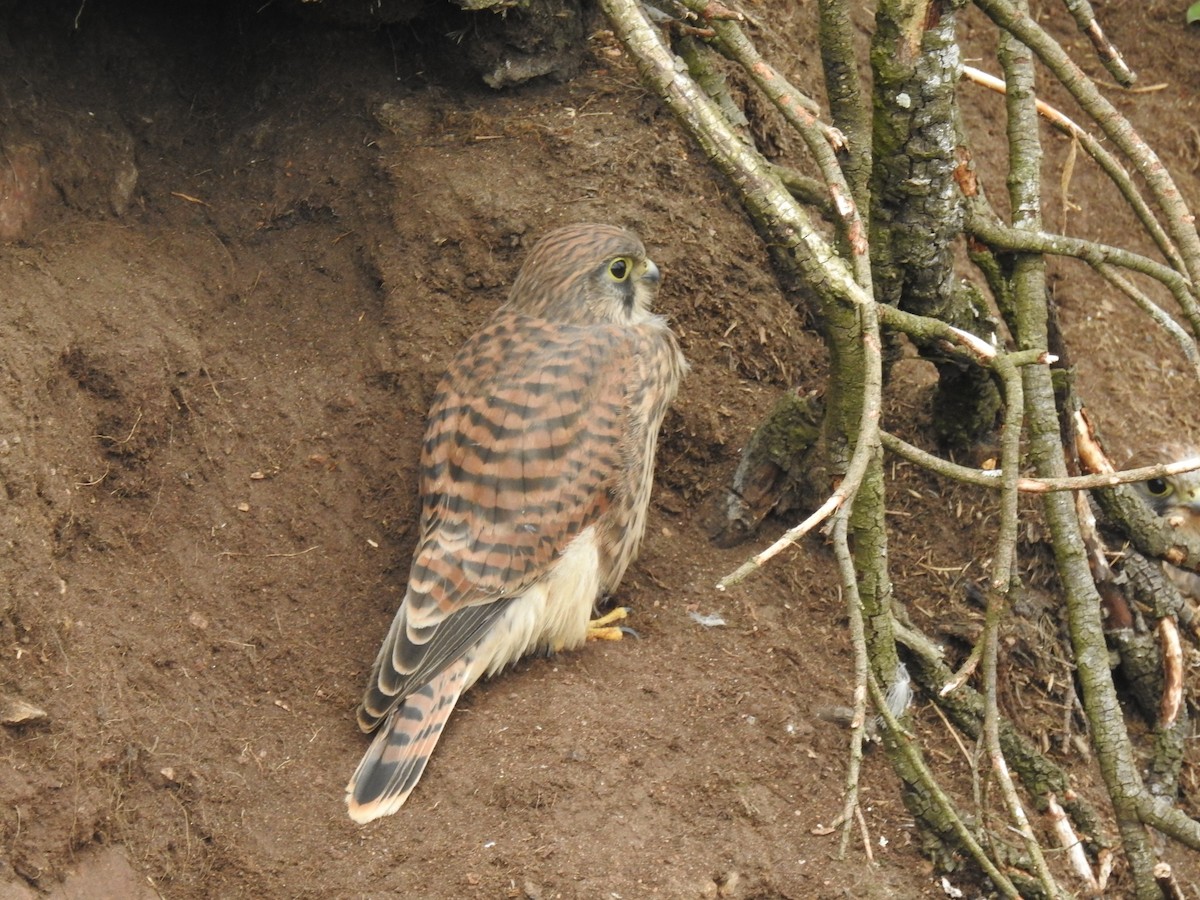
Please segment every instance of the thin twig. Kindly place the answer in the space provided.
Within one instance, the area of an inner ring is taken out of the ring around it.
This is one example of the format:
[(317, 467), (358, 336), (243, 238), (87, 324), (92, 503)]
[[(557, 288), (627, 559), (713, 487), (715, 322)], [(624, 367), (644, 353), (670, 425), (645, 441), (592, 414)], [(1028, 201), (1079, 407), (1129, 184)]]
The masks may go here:
[(969, 768), (975, 768), (975, 762), (971, 753), (967, 748), (957, 730), (949, 720), (945, 713), (937, 703), (931, 703), (930, 706), (942, 722), (946, 730), (958, 748)]
[(1087, 36), (1095, 49), (1100, 60), (1112, 77), (1121, 85), (1125, 87), (1132, 86), (1138, 79), (1125, 62), (1119, 50), (1109, 41), (1094, 15), (1091, 5), (1085, 0), (1064, 0), (1065, 5), (1075, 20), (1081, 32)]
[(859, 777), (863, 755), (863, 742), (867, 703), (867, 670), (869, 664), (862, 610), (857, 589), (845, 589), (846, 584), (855, 579), (855, 570), (847, 536), (849, 515), (844, 510), (834, 519), (832, 536), (835, 554), (843, 582), (843, 592), (846, 598), (851, 640), (854, 653), (854, 702), (842, 817), (844, 822), (837, 858), (844, 858), (849, 842), (854, 813), (861, 813), (859, 801)]
[(289, 552), (285, 553), (281, 552), (277, 552), (264, 554), (264, 558), (292, 558), (305, 555), (318, 549), (320, 545), (314, 545), (301, 551)]
[[(1162, 329), (1173, 339), (1191, 366), (1194, 374), (1200, 379), (1200, 352), (1194, 339), (1162, 309), (1111, 265), (1100, 265), (1095, 268), (1108, 282), (1118, 288), (1128, 297)], [(1200, 335), (1200, 319), (1194, 319), (1194, 327)]]
[(873, 852), (871, 848), (870, 835), (866, 821), (860, 805), (855, 805), (855, 818), (860, 827), (864, 849), (868, 864), (873, 864), (874, 861)]
[(143, 417), (142, 409), (139, 409), (135, 418), (134, 422), (127, 435), (123, 438), (119, 438), (114, 436), (103, 434), (96, 434), (95, 437), (99, 439), (108, 441), (113, 444), (120, 445), (126, 444), (131, 441)]
[[(1094, 474), (1059, 478), (1031, 477), (1018, 477), (1017, 488), (1021, 493), (1040, 494), (1069, 491), (1099, 489), (1167, 477), (1200, 469), (1200, 455), (1162, 464)], [(1003, 475), (1002, 469), (975, 469), (948, 461), (927, 452), (886, 431), (881, 433), (881, 442), (886, 450), (927, 470), (959, 482), (991, 489), (999, 489)]]
[(848, 492), (839, 487), (816, 511), (797, 525), (792, 527), (771, 545), (748, 560), (718, 582), (716, 586), (717, 590), (724, 591), (743, 580), (787, 547), (795, 543), (819, 525), (840, 508), (848, 496)]
[(1089, 862), (1082, 842), (1076, 835), (1069, 817), (1059, 803), (1055, 794), (1051, 793), (1046, 796), (1047, 816), (1062, 848), (1065, 852), (1073, 870), (1092, 893), (1098, 892), (1100, 887)]

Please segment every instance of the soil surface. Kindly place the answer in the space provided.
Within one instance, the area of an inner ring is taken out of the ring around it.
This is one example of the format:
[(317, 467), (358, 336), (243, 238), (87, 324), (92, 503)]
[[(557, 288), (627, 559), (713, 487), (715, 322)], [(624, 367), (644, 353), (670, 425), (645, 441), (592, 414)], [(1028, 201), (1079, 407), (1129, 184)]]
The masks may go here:
[[(822, 343), (775, 285), (764, 249), (726, 187), (685, 139), (593, 16), (578, 75), (494, 92), (469, 73), (445, 24), (348, 27), (255, 5), (27, 2), (0, 3), (0, 238), (0, 692), (46, 711), (46, 719), (0, 731), (0, 896), (561, 898), (720, 897), (944, 897), (942, 881), (920, 853), (885, 759), (869, 753), (863, 773), (864, 823), (844, 860), (836, 860), (847, 734), (815, 711), (851, 701), (851, 667), (843, 606), (828, 549), (815, 537), (726, 595), (712, 586), (788, 523), (771, 521), (752, 546), (716, 549), (706, 526), (755, 424), (784, 389), (819, 390), (825, 373)], [(417, 790), (400, 814), (361, 828), (346, 818), (342, 790), (367, 743), (353, 720), (367, 670), (401, 596), (416, 523), (415, 463), (431, 390), (458, 345), (499, 305), (529, 245), (550, 227), (589, 219), (637, 229), (665, 275), (660, 301), (694, 367), (665, 425), (646, 548), (618, 591), (641, 638), (522, 663), (465, 696)], [(1112, 448), (1125, 452), (1196, 432), (1200, 415), (1182, 357), (1133, 307), (1077, 266), (1055, 265), (1055, 292), (1084, 393)], [(996, 519), (985, 496), (891, 463), (896, 596), (958, 654), (981, 618), (962, 590), (985, 572)], [(1152, 92), (1110, 94), (1174, 171), (1193, 209), (1198, 207), (1200, 32), (1185, 29), (1184, 2), (1100, 5), (1106, 27)], [(1062, 736), (1068, 667), (1055, 637), (1057, 597), (1045, 578), (1047, 553), (1031, 524), (1024, 572), (1043, 601), (1040, 658), (1062, 663), (1031, 678), (1015, 637), (1009, 709), (1097, 803), (1103, 795), (1085, 744)], [(1065, 208), (1058, 191), (1070, 144), (1046, 130), (1049, 226), (1124, 245), (1137, 227), (1089, 161), (1076, 161)], [(813, 6), (769, 0), (754, 11), (796, 82), (820, 98)], [(996, 100), (964, 85), (983, 180), (994, 200), (1004, 196), (1003, 120)], [(911, 359), (898, 365), (887, 426), (925, 443), (932, 383), (929, 366)], [(970, 793), (963, 758), (927, 702), (917, 699), (917, 726), (945, 752), (934, 760)], [(973, 14), (963, 24), (969, 53), (990, 68), (993, 27)], [(1100, 72), (1057, 7), (1041, 10), (1092, 73)], [(1180, 803), (1197, 814), (1197, 751), (1191, 751)], [(783, 159), (794, 149), (758, 103)], [(1191, 892), (1200, 870), (1169, 850)], [(973, 897), (979, 889), (962, 873), (949, 877)]]

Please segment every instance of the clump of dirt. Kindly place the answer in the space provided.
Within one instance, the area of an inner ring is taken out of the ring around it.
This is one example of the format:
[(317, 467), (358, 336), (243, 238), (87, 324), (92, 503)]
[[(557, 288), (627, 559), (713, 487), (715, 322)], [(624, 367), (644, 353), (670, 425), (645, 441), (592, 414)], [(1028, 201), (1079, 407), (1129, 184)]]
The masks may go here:
[[(8, 3), (3, 75), (0, 342), (0, 574), (0, 691), (46, 710), (48, 721), (0, 730), (0, 886), (16, 895), (109, 881), (153, 897), (382, 895), (437, 897), (939, 896), (882, 759), (869, 758), (863, 780), (874, 865), (829, 859), (837, 839), (824, 828), (839, 811), (845, 737), (812, 709), (848, 702), (851, 670), (833, 564), (815, 538), (741, 589), (718, 595), (712, 585), (747, 554), (708, 543), (704, 512), (720, 495), (755, 424), (784, 389), (820, 387), (825, 351), (773, 283), (766, 254), (724, 185), (684, 140), (594, 18), (577, 77), (498, 93), (461, 74), (456, 45), (418, 24), (376, 29), (336, 27), (236, 5), (72, 4)], [(605, 220), (638, 230), (665, 275), (661, 301), (694, 368), (665, 427), (647, 547), (620, 590), (642, 639), (524, 663), (467, 695), (421, 784), (400, 815), (362, 829), (346, 819), (341, 791), (366, 743), (352, 717), (367, 669), (401, 595), (416, 520), (415, 471), (423, 418), (439, 375), (461, 341), (501, 302), (528, 245), (553, 225)], [(896, 498), (898, 513), (944, 523), (896, 552), (904, 599), (930, 612), (961, 610), (962, 585), (987, 556), (988, 529), (933, 477), (911, 473)], [(1167, 92), (1138, 98), (1150, 135), (1188, 132), (1197, 58), (1159, 10), (1112, 8), (1108, 27), (1136, 63), (1172, 80)], [(1097, 395), (1127, 397), (1158, 348), (1147, 344), (1079, 361)], [(1101, 312), (1109, 335), (1131, 314), (1117, 301), (1083, 305), (1064, 279), (1065, 326), (1087, 341)], [(928, 420), (929, 373), (911, 362), (911, 387), (891, 416), (915, 429)], [(1196, 413), (1168, 389), (1149, 434)], [(1177, 139), (1175, 149), (1195, 188), (1195, 149)], [(799, 65), (815, 66), (809, 37), (792, 36)], [(724, 626), (704, 627), (691, 614), (720, 614)]]

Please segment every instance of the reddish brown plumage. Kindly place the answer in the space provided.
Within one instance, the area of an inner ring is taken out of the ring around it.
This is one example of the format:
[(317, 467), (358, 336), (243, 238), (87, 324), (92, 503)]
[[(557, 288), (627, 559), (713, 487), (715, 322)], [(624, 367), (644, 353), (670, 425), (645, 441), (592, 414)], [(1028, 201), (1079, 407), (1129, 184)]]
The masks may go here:
[(638, 549), (645, 526), (657, 431), (687, 366), (666, 323), (648, 310), (659, 275), (636, 236), (611, 226), (579, 225), (553, 231), (532, 249), (503, 308), (458, 352), (435, 394), (421, 456), (421, 526), (404, 599), (377, 658), (358, 716), (364, 731), (383, 726), (347, 789), (351, 815), (361, 822), (396, 811), (416, 783), (457, 696), (478, 678), (535, 649), (555, 650), (580, 643), (596, 595), (614, 589)]

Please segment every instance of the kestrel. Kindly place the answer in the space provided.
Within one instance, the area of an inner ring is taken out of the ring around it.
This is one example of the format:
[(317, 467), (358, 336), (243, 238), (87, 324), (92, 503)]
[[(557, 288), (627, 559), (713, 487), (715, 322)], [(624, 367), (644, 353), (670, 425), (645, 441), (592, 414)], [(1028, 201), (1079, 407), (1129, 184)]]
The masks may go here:
[[(1200, 469), (1188, 472), (1136, 483), (1132, 485), (1156, 514), (1167, 519), (1174, 527), (1192, 535), (1200, 533)], [(1200, 601), (1200, 575), (1163, 562), (1163, 571), (1185, 597)], [(1156, 452), (1151, 458), (1133, 460), (1139, 465), (1180, 460), (1199, 455), (1195, 449), (1178, 446), (1168, 446)]]
[(521, 269), (506, 302), (459, 351), (439, 385), (430, 412), (420, 460), (421, 520), (406, 592), (375, 661), (357, 717), (362, 730), (378, 732), (346, 788), (350, 817), (362, 824), (397, 811), (414, 788), (460, 695), (483, 675), (490, 675), (527, 654), (577, 648), (589, 634), (589, 619), (597, 599), (615, 589), (639, 549), (646, 524), (658, 431), (688, 366), (666, 321), (650, 309), (661, 276), (640, 240), (631, 232), (607, 225), (583, 224), (556, 229), (536, 244)]

